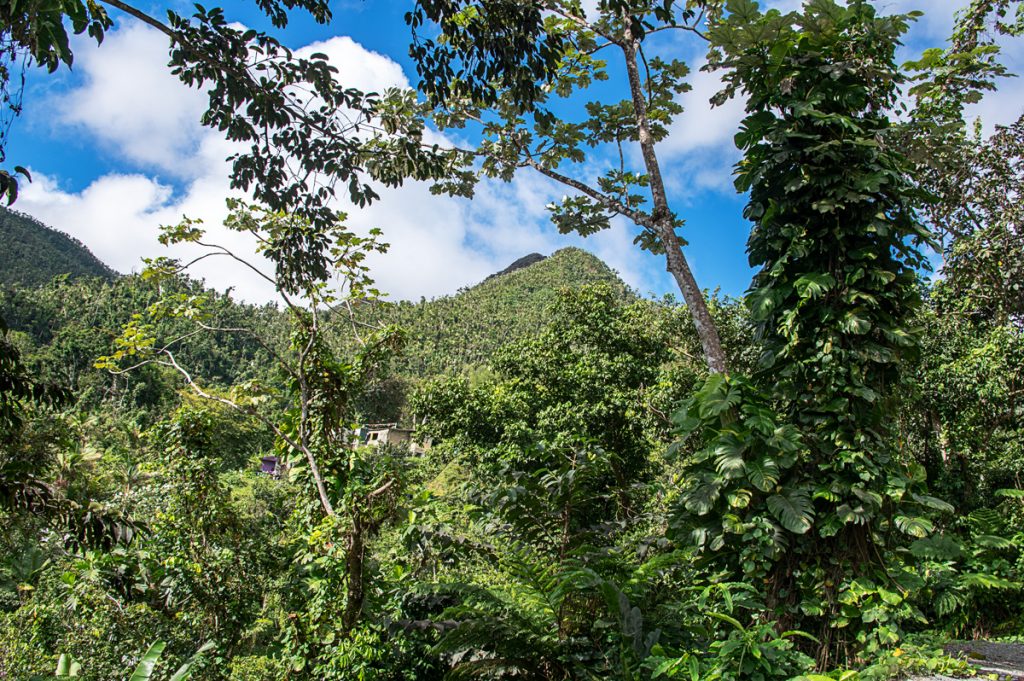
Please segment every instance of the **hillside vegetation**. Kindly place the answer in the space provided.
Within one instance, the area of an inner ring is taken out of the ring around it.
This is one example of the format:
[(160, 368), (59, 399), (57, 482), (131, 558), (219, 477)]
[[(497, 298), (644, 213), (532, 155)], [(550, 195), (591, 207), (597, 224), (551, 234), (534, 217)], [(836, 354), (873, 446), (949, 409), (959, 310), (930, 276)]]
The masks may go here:
[(117, 276), (115, 272), (99, 260), (79, 241), (61, 232), (46, 226), (31, 216), (5, 208), (0, 207), (0, 286), (40, 286), (60, 275), (67, 275), (71, 278), (95, 277), (110, 281)]
[[(258, 202), (229, 199), (223, 225), (209, 229), (193, 215), (161, 228), (160, 244), (197, 254), (187, 262), (157, 257), (138, 276), (54, 276), (39, 233), (22, 264), (43, 264), (35, 284), (0, 285), (0, 679), (279, 681), (878, 681), (971, 676), (973, 661), (948, 655), (958, 638), (1017, 639), (1024, 633), (1024, 303), (1016, 273), (1024, 272), (1024, 118), (987, 136), (967, 123), (965, 108), (1003, 84), (998, 40), (1024, 36), (1024, 0), (973, 0), (958, 14), (951, 40), (909, 65), (899, 61), (918, 13), (887, 15), (882, 0), (809, 0), (789, 13), (754, 2), (420, 0), (406, 13), (421, 91), (365, 95), (335, 87), (336, 70), (318, 55), (296, 62), (267, 34), (241, 30), (216, 6), (186, 21), (170, 13), (171, 68), (189, 84), (213, 87), (204, 120), (247, 148), (230, 164), (233, 184)], [(559, 233), (584, 235), (624, 225), (671, 276), (685, 304), (635, 295), (601, 261), (578, 249), (526, 256), (475, 286), (429, 302), (383, 302), (370, 265), (388, 251), (381, 230), (357, 231), (335, 207), (334, 181), (358, 207), (380, 198), (373, 188), (439, 179), (431, 189), (471, 199), (481, 177), (509, 180), (533, 171), (572, 190), (559, 201), (523, 208), (548, 212)], [(679, 210), (708, 196), (685, 182), (687, 164), (663, 142), (701, 129), (675, 124), (689, 72), (671, 28), (707, 42), (706, 68), (743, 110), (733, 176), (754, 275), (741, 301), (700, 289), (683, 250), (694, 220)], [(27, 1), (0, 15), (0, 33), (39, 58), (71, 60), (62, 21), (99, 39), (107, 26), (103, 3)], [(272, 262), (276, 304), (244, 305), (190, 278), (195, 264), (263, 257)], [(300, 6), (327, 20), (327, 1), (258, 3), (278, 28)], [(397, 421), (417, 432), (390, 429), (385, 437), (360, 439), (366, 421)], [(453, 134), (475, 149), (444, 149), (429, 144), (428, 127)], [(258, 254), (215, 243), (225, 228), (258, 245)], [(0, 171), (0, 194), (16, 199), (17, 168)], [(936, 249), (945, 262), (937, 277), (930, 270)]]
[(510, 342), (536, 335), (548, 319), (548, 310), (561, 288), (603, 283), (611, 287), (623, 301), (634, 297), (616, 273), (597, 257), (579, 248), (564, 248), (546, 258), (510, 272), (499, 273), (475, 286), (460, 290), (457, 294), (416, 302), (402, 301), (385, 307), (380, 313), (383, 318), (406, 329), (408, 333), (408, 344), (402, 357), (396, 360), (395, 369), (406, 377), (421, 377), (461, 370), (466, 367), (487, 363), (497, 349)]
[[(400, 353), (376, 376), (358, 402), (362, 419), (371, 422), (409, 420), (405, 397), (419, 380), (442, 374), (461, 374), (487, 364), (502, 347), (536, 336), (548, 321), (559, 291), (603, 283), (618, 300), (635, 300), (635, 296), (608, 265), (580, 248), (564, 248), (545, 258), (528, 257), (525, 265), (495, 273), (482, 282), (451, 295), (415, 302), (377, 303), (359, 310), (365, 322), (392, 323), (403, 330), (406, 340)], [(39, 376), (68, 385), (81, 395), (96, 396), (114, 391), (116, 384), (141, 386), (133, 376), (116, 380), (92, 367), (94, 360), (108, 351), (110, 343), (138, 310), (159, 300), (157, 288), (134, 275), (113, 279), (112, 273), (74, 240), (65, 240), (76, 249), (68, 252), (107, 276), (90, 272), (66, 280), (51, 281), (53, 258), (22, 262), (20, 280), (0, 293), (0, 314), (27, 351), (27, 362)], [(222, 386), (257, 377), (276, 381), (265, 369), (264, 352), (248, 338), (213, 334), (203, 339), (193, 339), (182, 349), (183, 357), (198, 369), (198, 377)], [(222, 326), (270, 329), (281, 346), (286, 344), (283, 313), (275, 307), (243, 305), (182, 278), (176, 285), (179, 291), (209, 297), (212, 317)], [(44, 243), (60, 234), (34, 219), (7, 212), (15, 218), (24, 243)], [(167, 400), (174, 388), (149, 377), (148, 396), (134, 399), (154, 399), (160, 384)], [(173, 337), (176, 329), (183, 333), (187, 327), (167, 319), (158, 325), (161, 337)]]

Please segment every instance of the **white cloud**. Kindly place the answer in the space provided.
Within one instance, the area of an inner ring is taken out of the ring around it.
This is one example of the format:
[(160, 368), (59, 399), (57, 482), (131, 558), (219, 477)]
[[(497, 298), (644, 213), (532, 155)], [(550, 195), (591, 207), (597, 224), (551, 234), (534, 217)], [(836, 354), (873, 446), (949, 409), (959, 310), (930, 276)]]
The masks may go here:
[(727, 100), (722, 106), (712, 107), (709, 100), (722, 89), (721, 72), (703, 70), (707, 63), (706, 57), (691, 60), (693, 72), (690, 78), (691, 89), (677, 99), (685, 111), (675, 119), (662, 146), (664, 157), (675, 164), (675, 171), (665, 177), (670, 193), (681, 197), (683, 202), (692, 202), (696, 190), (710, 190), (731, 193), (733, 189), (731, 177), (733, 166), (741, 155), (734, 145), (734, 137), (745, 114), (743, 95)]
[[(24, 188), (18, 204), (19, 208), (82, 241), (101, 260), (122, 273), (141, 270), (143, 258), (173, 257), (188, 261), (204, 252), (196, 246), (163, 247), (157, 240), (161, 226), (175, 224), (185, 215), (205, 221), (210, 240), (243, 255), (253, 254), (252, 260), (265, 272), (273, 271), (269, 264), (255, 256), (255, 242), (247, 235), (231, 231), (220, 226), (226, 213), (224, 201), (229, 192), (224, 166), (219, 155), (202, 167), (207, 171), (180, 193), (152, 178), (139, 174), (108, 174), (96, 179), (79, 192), (64, 191), (55, 180), (40, 172), (33, 172), (34, 181)], [(194, 274), (218, 290), (233, 289), (244, 299), (255, 303), (273, 298), (273, 289), (264, 279), (244, 266), (224, 258), (206, 260), (194, 269)]]
[(990, 134), (996, 125), (1007, 125), (1013, 123), (1024, 114), (1024, 85), (1020, 82), (1024, 74), (1024, 45), (1018, 40), (1009, 39), (1002, 44), (1002, 61), (1016, 77), (1003, 79), (997, 85), (997, 91), (986, 94), (985, 98), (977, 104), (968, 107), (967, 112), (969, 118), (980, 117), (986, 133)]
[(369, 50), (347, 36), (336, 36), (324, 41), (315, 42), (296, 51), (296, 56), (307, 58), (316, 52), (326, 55), (330, 64), (338, 69), (338, 79), (346, 87), (352, 87), (366, 92), (379, 91), (387, 87), (410, 87), (409, 82), (400, 65), (385, 55)]
[[(156, 240), (161, 225), (177, 223), (183, 215), (204, 220), (211, 241), (227, 245), (241, 254), (253, 254), (253, 242), (220, 226), (226, 212), (224, 200), (230, 194), (226, 158), (236, 149), (216, 132), (198, 125), (205, 96), (182, 85), (166, 71), (166, 42), (161, 34), (147, 27), (131, 26), (110, 32), (100, 49), (84, 41), (76, 48), (81, 81), (54, 101), (63, 133), (74, 129), (100, 142), (120, 165), (134, 165), (134, 170), (102, 175), (75, 192), (64, 188), (47, 167), (32, 168), (36, 180), (24, 188), (18, 207), (83, 241), (102, 260), (121, 272), (138, 271), (143, 257), (194, 257), (199, 252), (187, 247), (163, 248)], [(557, 190), (540, 175), (520, 174), (512, 183), (483, 182), (474, 201), (433, 196), (423, 182), (381, 191), (382, 200), (361, 211), (339, 201), (338, 208), (349, 211), (349, 224), (360, 233), (379, 226), (391, 248), (388, 254), (372, 259), (373, 273), (382, 289), (401, 299), (440, 295), (476, 283), (529, 251), (547, 253), (571, 243), (593, 249), (638, 288), (646, 285), (636, 249), (622, 246), (629, 233), (621, 227), (587, 241), (558, 235), (550, 228), (544, 206)], [(325, 53), (346, 85), (366, 90), (409, 85), (402, 68), (388, 57), (365, 49), (349, 37), (337, 37), (299, 49), (299, 54)], [(254, 302), (272, 299), (272, 288), (256, 274), (222, 258), (197, 264), (193, 272), (219, 291), (232, 286), (239, 297)], [(179, 181), (169, 184), (150, 173), (162, 171)]]
[(154, 29), (134, 24), (108, 34), (100, 49), (91, 40), (81, 39), (75, 44), (76, 69), (85, 75), (81, 86), (52, 99), (49, 106), (55, 110), (58, 121), (92, 137), (106, 147), (130, 161), (180, 177), (190, 176), (194, 171), (188, 163), (201, 144), (200, 117), (205, 107), (203, 93), (187, 87), (171, 74), (166, 66), (168, 59), (167, 38)]
[[(33, 167), (36, 182), (25, 186), (18, 207), (86, 242), (99, 257), (121, 271), (138, 270), (140, 258), (168, 254), (155, 240), (159, 225), (177, 222), (183, 214), (204, 219), (214, 238), (251, 253), (252, 244), (218, 226), (225, 213), (224, 198), (229, 194), (227, 157), (234, 149), (215, 131), (206, 130), (198, 122), (206, 101), (203, 93), (186, 88), (167, 72), (166, 39), (153, 29), (132, 25), (110, 32), (100, 49), (84, 40), (76, 48), (77, 85), (51, 101), (59, 134), (81, 134), (107, 152), (112, 166), (125, 169), (99, 177), (72, 191), (62, 186), (50, 167)], [(543, 206), (565, 194), (564, 188), (536, 174), (520, 172), (512, 183), (482, 182), (473, 201), (431, 195), (423, 183), (410, 183), (399, 189), (381, 191), (382, 200), (365, 210), (350, 210), (350, 223), (358, 232), (380, 226), (392, 250), (371, 262), (380, 287), (401, 299), (440, 295), (475, 283), (530, 251), (548, 253), (567, 244), (589, 249), (621, 273), (627, 282), (642, 291), (668, 289), (661, 259), (642, 253), (632, 242), (634, 230), (621, 219), (611, 229), (586, 239), (556, 234)], [(743, 115), (743, 102), (735, 100), (713, 110), (707, 100), (721, 88), (718, 74), (702, 72), (700, 54), (691, 55), (693, 90), (680, 98), (686, 108), (662, 147), (667, 181), (676, 203), (697, 203), (708, 188), (732, 195), (731, 168), (738, 155), (731, 140)], [(386, 56), (368, 50), (349, 37), (337, 37), (301, 48), (299, 54), (326, 53), (345, 84), (366, 90), (410, 84), (400, 65)], [(219, 290), (231, 286), (247, 301), (268, 300), (271, 289), (251, 272), (219, 262), (201, 264), (196, 273)], [(929, 3), (930, 16), (915, 27), (906, 53), (917, 53), (921, 45), (939, 43), (948, 32), (953, 3)], [(991, 124), (1019, 116), (1024, 88), (1006, 87), (976, 109)], [(879, 1), (879, 6), (899, 12), (911, 8), (912, 0)], [(1011, 66), (1024, 64), (1020, 46), (1011, 46)], [(431, 132), (432, 141), (444, 142), (444, 136)]]
[(664, 147), (669, 155), (683, 155), (705, 149), (719, 149), (733, 146), (733, 138), (744, 115), (744, 101), (742, 96), (729, 99), (721, 106), (711, 108), (710, 99), (724, 88), (720, 71), (708, 72), (705, 68), (707, 64), (706, 57), (692, 62), (693, 72), (689, 80), (692, 89), (679, 97), (678, 101), (684, 108), (684, 112), (674, 122), (669, 137), (664, 143)]

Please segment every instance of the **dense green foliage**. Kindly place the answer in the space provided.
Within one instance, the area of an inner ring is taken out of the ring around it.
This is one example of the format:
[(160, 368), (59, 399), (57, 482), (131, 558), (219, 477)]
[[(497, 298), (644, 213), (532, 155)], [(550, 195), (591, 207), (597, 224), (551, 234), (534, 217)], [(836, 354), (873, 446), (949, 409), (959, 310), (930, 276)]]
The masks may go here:
[(399, 373), (412, 377), (426, 377), (448, 372), (458, 372), (467, 366), (484, 365), (503, 344), (535, 335), (548, 317), (548, 308), (561, 287), (601, 283), (609, 284), (621, 300), (632, 295), (614, 272), (598, 259), (583, 250), (568, 248), (557, 251), (548, 258), (526, 268), (491, 278), (454, 295), (416, 302), (401, 301), (380, 312), (383, 317), (409, 330), (410, 347), (396, 363)]
[(93, 277), (112, 280), (116, 274), (101, 262), (79, 242), (64, 234), (48, 228), (29, 216), (4, 208), (0, 208), (0, 240), (3, 244), (0, 254), (0, 287), (36, 287), (48, 283), (57, 275), (68, 275), (71, 279), (87, 277)]
[(917, 581), (889, 552), (904, 537), (926, 537), (932, 527), (922, 512), (952, 507), (924, 494), (924, 470), (905, 466), (897, 458), (886, 412), (893, 408), (892, 389), (900, 381), (900, 363), (917, 345), (911, 322), (920, 305), (916, 271), (925, 264), (918, 248), (929, 240), (912, 209), (915, 193), (906, 161), (884, 140), (889, 123), (883, 112), (893, 107), (900, 78), (894, 56), (896, 41), (905, 28), (905, 16), (878, 18), (869, 4), (853, 2), (847, 10), (826, 4), (811, 5), (797, 26), (777, 12), (758, 17), (754, 4), (735, 2), (730, 17), (713, 30), (711, 39), (721, 50), (729, 88), (747, 92), (747, 113), (736, 143), (747, 153), (737, 169), (737, 189), (750, 195), (745, 214), (756, 223), (747, 246), (751, 264), (760, 268), (747, 299), (763, 355), (750, 384), (741, 376), (711, 381), (689, 402), (683, 424), (687, 430), (703, 424), (713, 434), (689, 467), (692, 484), (682, 496), (685, 509), (708, 519), (693, 530), (699, 547), (714, 552), (740, 579), (769, 579), (768, 606), (776, 617), (814, 632), (823, 643), (821, 654), (863, 649), (896, 640), (887, 618), (911, 616), (910, 611), (869, 617), (871, 601), (900, 605)]
[[(921, 672), (963, 674), (968, 666), (940, 652), (949, 637), (1024, 635), (1024, 348), (1019, 287), (1021, 125), (984, 137), (964, 126), (963, 106), (994, 86), (999, 54), (978, 23), (1017, 36), (1010, 0), (975, 0), (961, 16), (951, 46), (912, 64), (916, 108), (899, 122), (892, 116), (905, 75), (893, 58), (911, 15), (884, 16), (865, 0), (813, 0), (797, 13), (763, 12), (750, 0), (686, 4), (604, 1), (596, 28), (579, 28), (576, 2), (418, 2), (456, 38), (417, 55), (481, 66), (464, 82), (440, 68), (427, 94), (544, 117), (546, 86), (602, 67), (581, 52), (602, 32), (623, 42), (624, 55), (642, 56), (645, 35), (670, 28), (676, 11), (695, 21), (699, 6), (725, 90), (746, 103), (736, 178), (752, 228), (747, 250), (757, 273), (743, 301), (701, 296), (725, 353), (716, 367), (689, 308), (635, 295), (597, 258), (574, 248), (435, 301), (387, 303), (379, 300), (366, 259), (387, 249), (378, 232), (357, 236), (316, 198), (295, 213), (231, 200), (226, 228), (254, 237), (274, 266), (278, 305), (250, 306), (201, 287), (180, 262), (159, 257), (139, 276), (23, 278), (0, 294), (0, 678), (149, 678), (229, 680), (624, 679), (872, 681)], [(418, 446), (358, 443), (356, 425), (385, 420), (416, 426)], [(185, 218), (160, 236), (219, 257), (242, 257), (210, 242), (201, 222)], [(615, 143), (644, 136), (629, 98), (615, 135), (607, 124), (615, 106), (597, 105), (593, 130)], [(666, 88), (650, 95), (665, 111), (685, 69), (651, 61)], [(543, 41), (495, 44), (508, 17), (523, 20), (511, 33)], [(925, 248), (943, 250), (942, 275), (929, 280)], [(551, 154), (583, 149), (572, 124)], [(568, 220), (591, 204), (570, 201), (554, 210)], [(491, 147), (490, 171), (512, 160)], [(524, 125), (507, 117), (495, 140)]]

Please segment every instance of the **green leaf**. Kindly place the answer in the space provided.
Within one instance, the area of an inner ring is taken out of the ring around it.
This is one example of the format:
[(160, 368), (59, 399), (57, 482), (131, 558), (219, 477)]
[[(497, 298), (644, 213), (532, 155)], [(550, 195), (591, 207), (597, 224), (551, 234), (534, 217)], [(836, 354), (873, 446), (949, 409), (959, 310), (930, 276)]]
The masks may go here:
[(923, 506), (942, 512), (952, 513), (956, 510), (952, 505), (945, 501), (932, 496), (924, 495), (912, 494), (912, 498)]
[(824, 273), (810, 273), (802, 276), (794, 283), (794, 287), (801, 299), (811, 299), (818, 298), (832, 288), (835, 284), (835, 279), (831, 275)]
[(768, 492), (775, 487), (779, 480), (779, 468), (774, 459), (766, 455), (758, 459), (745, 462), (745, 466), (748, 479), (756, 488), (764, 492)]
[(995, 575), (979, 573), (966, 573), (960, 576), (959, 583), (964, 586), (977, 588), (1007, 590), (1016, 590), (1020, 588), (1020, 584)]
[(777, 301), (772, 288), (759, 288), (749, 293), (745, 298), (745, 302), (749, 310), (754, 321), (762, 321), (768, 318), (777, 305)]
[(729, 615), (714, 611), (708, 611), (707, 614), (711, 617), (727, 623), (731, 625), (740, 632), (745, 631), (745, 629), (739, 621)]
[(730, 478), (734, 477), (744, 470), (745, 466), (743, 456), (745, 449), (744, 443), (734, 436), (728, 435), (720, 439), (719, 444), (714, 448), (716, 469), (720, 473)]
[(921, 538), (927, 537), (934, 529), (933, 524), (925, 518), (917, 516), (912, 517), (900, 515), (895, 518), (895, 523), (898, 529), (908, 535)]
[(688, 495), (687, 496), (684, 503), (686, 509), (699, 515), (705, 515), (712, 509), (720, 494), (720, 486), (715, 483), (707, 483), (702, 485)]
[(846, 333), (856, 335), (862, 335), (867, 333), (871, 328), (871, 323), (867, 320), (851, 311), (844, 316), (840, 324), (840, 328)]
[(973, 537), (974, 542), (980, 546), (987, 548), (991, 548), (999, 550), (1011, 548), (1014, 546), (1013, 541), (996, 535), (981, 534)]
[(794, 492), (787, 495), (771, 495), (767, 500), (768, 508), (785, 529), (798, 534), (803, 534), (811, 529), (814, 516), (812, 505), (806, 495), (798, 492)]
[(63, 653), (59, 656), (55, 676), (59, 677), (78, 677), (81, 670), (81, 665), (69, 654)]
[(129, 681), (149, 681), (153, 674), (155, 668), (166, 645), (165, 641), (155, 641), (146, 652), (130, 678)]
[(188, 661), (183, 664), (168, 681), (184, 681), (189, 678), (197, 661), (207, 652), (216, 647), (212, 641), (208, 641), (193, 654)]
[(695, 397), (700, 417), (706, 419), (717, 416), (739, 404), (742, 396), (738, 387), (731, 385), (723, 375), (715, 374), (707, 379), (704, 385)]

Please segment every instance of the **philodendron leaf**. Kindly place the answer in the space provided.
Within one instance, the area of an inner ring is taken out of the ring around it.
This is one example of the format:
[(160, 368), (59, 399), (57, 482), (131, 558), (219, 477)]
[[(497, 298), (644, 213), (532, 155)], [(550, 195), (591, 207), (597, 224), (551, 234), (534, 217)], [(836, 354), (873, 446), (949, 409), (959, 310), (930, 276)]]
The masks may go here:
[(826, 273), (808, 273), (801, 277), (794, 283), (794, 287), (800, 297), (804, 299), (813, 298), (817, 298), (835, 286), (835, 279), (830, 275)]
[(806, 495), (796, 492), (785, 496), (777, 494), (770, 496), (767, 500), (768, 508), (785, 529), (798, 534), (803, 534), (810, 530), (814, 516), (813, 509), (810, 501)]
[(686, 509), (699, 515), (704, 515), (712, 509), (720, 494), (720, 486), (714, 482), (702, 485), (686, 496), (684, 504)]
[(779, 482), (779, 468), (774, 459), (767, 456), (763, 456), (758, 459), (745, 462), (747, 477), (751, 483), (758, 489), (765, 492), (769, 491)]
[(896, 516), (895, 521), (896, 525), (899, 530), (911, 536), (921, 538), (927, 537), (935, 529), (930, 521), (922, 517)]

